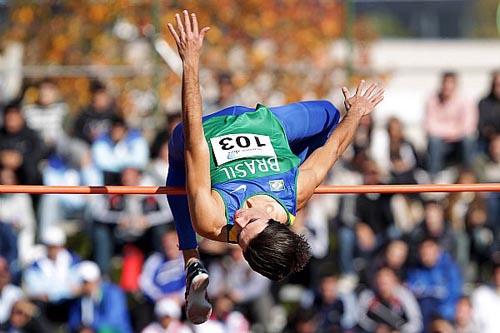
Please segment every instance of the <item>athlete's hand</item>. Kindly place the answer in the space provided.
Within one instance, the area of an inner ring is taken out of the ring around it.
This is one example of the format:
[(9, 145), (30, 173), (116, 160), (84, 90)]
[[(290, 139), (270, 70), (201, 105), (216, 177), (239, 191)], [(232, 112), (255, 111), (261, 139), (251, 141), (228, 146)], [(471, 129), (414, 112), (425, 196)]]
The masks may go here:
[(189, 14), (187, 10), (183, 10), (184, 25), (181, 19), (181, 15), (177, 14), (175, 16), (178, 32), (176, 30), (171, 23), (168, 23), (168, 27), (177, 45), (179, 54), (184, 63), (190, 63), (199, 61), (200, 52), (206, 32), (211, 28), (205, 27), (199, 30), (196, 15), (193, 13)]
[(343, 86), (342, 91), (345, 99), (344, 103), (346, 110), (354, 112), (359, 112), (361, 116), (367, 115), (372, 112), (377, 105), (384, 99), (384, 90), (375, 83), (371, 83), (369, 87), (365, 90), (365, 82), (363, 79), (359, 84), (354, 95), (349, 97), (349, 92), (347, 88)]

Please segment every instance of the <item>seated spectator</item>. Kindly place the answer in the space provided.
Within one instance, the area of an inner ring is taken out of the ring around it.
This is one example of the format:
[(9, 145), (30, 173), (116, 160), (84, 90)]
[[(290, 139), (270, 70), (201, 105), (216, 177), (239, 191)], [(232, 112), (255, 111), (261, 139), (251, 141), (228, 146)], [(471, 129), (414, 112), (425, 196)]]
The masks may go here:
[(205, 114), (210, 114), (224, 108), (238, 103), (236, 100), (236, 87), (233, 81), (232, 73), (227, 72), (223, 72), (218, 74), (217, 80), (218, 92), (218, 98), (204, 107)]
[(480, 151), (486, 151), (493, 137), (500, 135), (500, 71), (492, 72), (492, 79), (490, 93), (479, 102), (479, 119), (478, 124), (479, 140), (479, 147)]
[(157, 302), (154, 308), (154, 312), (157, 320), (146, 327), (142, 332), (143, 333), (192, 333), (191, 329), (180, 321), (181, 315), (181, 309), (178, 303), (171, 299), (166, 298), (161, 300)]
[(366, 273), (368, 273), (366, 277), (364, 277), (365, 282), (368, 282), (375, 274), (380, 268), (385, 267), (392, 269), (400, 281), (404, 281), (406, 277), (406, 273), (409, 256), (409, 248), (408, 243), (400, 239), (396, 239), (389, 242), (382, 253), (374, 260), (371, 269)]
[(307, 309), (305, 310), (297, 311), (291, 319), (287, 325), (291, 328), (286, 332), (303, 333), (313, 333), (318, 332), (319, 328), (318, 323), (318, 319), (316, 313), (311, 309)]
[(428, 327), (431, 320), (436, 315), (441, 316), (450, 321), (454, 318), (456, 304), (461, 294), (462, 282), (462, 278), (459, 268), (450, 255), (440, 247), (439, 243), (435, 239), (427, 238), (422, 241), (418, 248), (418, 264), (409, 268), (407, 276), (407, 285), (416, 297), (423, 315), (424, 327)]
[[(28, 194), (16, 193), (18, 194), (0, 194), (0, 207), (9, 207), (9, 209), (0, 209), (0, 223), (5, 224), (2, 229), (10, 229), (15, 238), (10, 238), (15, 242), (17, 249), (17, 254), (15, 258), (17, 262), (18, 269), (31, 262), (34, 257), (35, 227), (35, 215), (33, 209), (33, 204), (31, 198)], [(18, 185), (17, 175), (11, 170), (0, 166), (0, 185)]]
[(68, 114), (68, 107), (66, 103), (62, 101), (57, 85), (51, 79), (43, 79), (38, 86), (38, 98), (35, 104), (27, 105), (23, 107), (23, 111), (26, 118), (27, 125), (41, 136), (45, 144), (49, 149), (57, 147), (58, 144), (63, 144), (67, 136), (63, 127), (64, 121)]
[(109, 132), (112, 120), (117, 112), (115, 103), (109, 94), (104, 84), (98, 81), (93, 81), (90, 88), (91, 98), (91, 103), (80, 111), (73, 127), (73, 132), (76, 137), (91, 145), (95, 140)]
[[(89, 152), (83, 156), (78, 165), (61, 155), (55, 154), (51, 155), (42, 171), (43, 177), (43, 184), (49, 186), (59, 186), (102, 185), (101, 174), (94, 168)], [(54, 225), (58, 226), (67, 219), (72, 218), (83, 218), (84, 212), (87, 205), (87, 197), (83, 195), (50, 194), (48, 195), (42, 195), (39, 204), (39, 229), (41, 234), (47, 228)]]
[(42, 141), (36, 132), (27, 127), (19, 106), (14, 104), (6, 107), (3, 114), (3, 126), (0, 130), (0, 166), (15, 171), (18, 176), (19, 184), (40, 184), (40, 174), (38, 170), (38, 164), (45, 154), (45, 149)]
[(67, 319), (67, 307), (70, 300), (75, 297), (78, 292), (78, 282), (75, 276), (75, 268), (80, 259), (64, 247), (66, 242), (66, 237), (63, 231), (56, 227), (52, 227), (46, 229), (40, 238), (42, 243), (46, 248), (46, 254), (36, 261), (29, 267), (25, 271), (23, 277), (23, 286), (27, 296), (38, 303), (42, 308), (50, 320), (56, 322), (65, 322)]
[(18, 299), (12, 307), (8, 321), (0, 325), (0, 332), (39, 333), (52, 333), (54, 330), (45, 319), (42, 312), (38, 309), (36, 305), (24, 299)]
[(482, 331), (475, 321), (473, 314), (473, 310), (472, 305), (470, 298), (466, 296), (462, 296), (457, 303), (454, 323), (455, 329), (455, 333), (471, 333), (482, 332)]
[[(167, 200), (158, 196), (122, 195), (100, 195), (92, 198), (91, 209), (94, 254), (97, 262), (103, 274), (109, 274), (111, 258), (116, 249), (125, 244), (130, 243), (137, 245), (147, 254), (154, 250), (162, 252), (162, 236), (167, 224), (172, 222), (173, 218)], [(130, 186), (151, 185), (147, 177), (143, 177), (139, 169), (127, 168), (121, 172), (121, 185)]]
[(428, 163), (428, 170), (434, 181), (437, 175), (445, 167), (445, 159), (448, 153), (454, 148), (459, 148), (459, 152), (461, 156), (461, 165), (466, 168), (472, 167), (475, 148), (474, 145), (474, 135), (476, 130), (478, 119), (478, 111), (475, 105), (462, 94), (458, 91), (457, 74), (453, 72), (447, 72), (442, 75), (441, 82), (441, 86), (439, 92), (428, 99), (425, 109), (425, 127), (428, 137), (429, 152)]
[(142, 170), (147, 166), (149, 155), (149, 150), (147, 142), (139, 130), (129, 129), (124, 119), (116, 116), (111, 120), (111, 127), (109, 132), (100, 136), (92, 145), (92, 154), (95, 165), (104, 175), (104, 180), (106, 184), (116, 184), (121, 171), (127, 168), (134, 168)]
[(473, 293), (471, 298), (472, 300), (472, 306), (475, 319), (481, 333), (495, 333), (500, 332), (500, 286), (500, 264), (496, 263), (491, 279), (491, 283), (479, 286)]
[(343, 292), (338, 285), (338, 278), (334, 275), (326, 275), (321, 278), (319, 286), (312, 294), (305, 294), (301, 302), (301, 311), (305, 309), (312, 309), (317, 313), (318, 329), (322, 332), (338, 332), (352, 329), (355, 325), (357, 321), (356, 310), (356, 303), (355, 296), (349, 292)]
[(162, 239), (163, 251), (152, 254), (146, 261), (141, 274), (139, 283), (141, 292), (153, 303), (157, 302), (164, 297), (175, 298), (182, 302), (184, 301), (185, 281), (184, 261), (181, 253), (178, 248), (178, 240), (176, 230), (171, 228), (163, 235)]
[[(500, 182), (500, 134), (491, 135), (491, 140), (488, 149), (488, 154), (479, 158), (477, 162), (476, 169), (478, 176), (480, 182), (485, 183)], [(486, 198), (488, 206), (489, 225), (495, 225), (496, 219), (500, 214), (500, 192), (491, 192), (486, 194)]]
[(410, 291), (400, 283), (394, 271), (387, 267), (383, 267), (377, 271), (374, 277), (373, 289), (364, 290), (359, 297), (359, 326), (366, 332), (374, 332), (385, 331), (389, 332), (396, 331), (404, 333), (408, 332), (413, 332), (417, 333), (423, 330), (422, 316), (417, 301)]
[(101, 280), (101, 275), (98, 267), (95, 263), (88, 261), (84, 261), (79, 264), (77, 268), (77, 275), (81, 282), (81, 296), (74, 301), (69, 310), (69, 326), (72, 332), (111, 332), (132, 333), (125, 295), (119, 287), (111, 283), (107, 282)]
[(425, 238), (432, 238), (436, 239), (443, 250), (451, 254), (456, 258), (456, 239), (453, 230), (445, 219), (445, 213), (443, 207), (443, 203), (436, 201), (427, 201), (424, 206), (424, 219), (413, 231), (410, 235), (411, 241), (412, 252), (415, 256), (416, 254), (418, 246)]
[[(367, 263), (382, 246), (392, 237), (399, 236), (398, 232), (394, 226), (394, 218), (391, 206), (391, 195), (381, 194), (362, 194), (357, 197), (355, 214), (357, 218), (357, 222), (355, 228), (356, 234), (358, 255), (364, 262), (360, 268), (367, 268)], [(364, 166), (363, 171), (364, 184), (369, 185), (376, 185), (381, 184), (380, 172), (374, 161), (367, 161)]]
[(265, 325), (270, 321), (269, 314), (273, 305), (273, 301), (269, 294), (270, 286), (270, 280), (252, 270), (244, 258), (241, 249), (236, 246), (230, 246), (230, 255), (225, 257), (220, 260), (213, 263), (209, 266), (210, 277), (211, 281), (208, 288), (208, 292), (209, 296), (215, 298), (219, 295), (226, 295), (237, 305), (247, 313), (259, 323)]
[(3, 222), (0, 219), (0, 256), (4, 258), (7, 261), (8, 265), (16, 269), (18, 267), (17, 262), (18, 257), (17, 248), (17, 236), (12, 226)]
[[(495, 224), (488, 225), (488, 217), (486, 207), (484, 204), (478, 203), (473, 203), (469, 206), (466, 218), (466, 231), (469, 242), (470, 256), (470, 262), (469, 269), (475, 269), (475, 278), (480, 278), (484, 277), (484, 272), (488, 271), (491, 267), (491, 258), (493, 257), (495, 249), (495, 245), (500, 243), (499, 234), (495, 233)], [(474, 281), (475, 279), (470, 279)]]
[(20, 288), (10, 283), (11, 277), (7, 260), (0, 256), (0, 325), (1, 325), (8, 321), (14, 303), (23, 297), (23, 293)]
[(417, 154), (413, 145), (405, 138), (402, 123), (398, 118), (393, 117), (388, 120), (387, 130), (389, 138), (389, 145), (386, 157), (389, 163), (385, 163), (390, 166), (390, 172), (392, 180), (391, 183), (398, 184), (406, 184), (408, 183), (415, 184), (416, 181), (414, 173), (417, 167)]
[(453, 325), (451, 321), (447, 319), (437, 316), (432, 319), (432, 320), (426, 328), (425, 332), (434, 333), (455, 333)]

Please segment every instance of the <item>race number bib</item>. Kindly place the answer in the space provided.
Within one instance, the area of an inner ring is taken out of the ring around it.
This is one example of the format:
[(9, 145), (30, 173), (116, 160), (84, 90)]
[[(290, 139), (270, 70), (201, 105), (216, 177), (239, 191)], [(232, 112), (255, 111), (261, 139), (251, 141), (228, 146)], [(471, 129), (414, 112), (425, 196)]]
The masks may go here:
[(216, 137), (210, 139), (214, 154), (217, 167), (231, 161), (243, 158), (256, 157), (276, 157), (276, 155), (269, 136), (253, 134), (231, 134), (227, 135)]

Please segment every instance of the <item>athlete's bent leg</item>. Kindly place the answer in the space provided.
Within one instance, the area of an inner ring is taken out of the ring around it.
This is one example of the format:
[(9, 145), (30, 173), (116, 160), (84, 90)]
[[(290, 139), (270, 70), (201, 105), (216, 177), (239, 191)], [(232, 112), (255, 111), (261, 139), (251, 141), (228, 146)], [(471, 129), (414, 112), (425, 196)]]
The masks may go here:
[(340, 112), (331, 102), (324, 100), (318, 100), (314, 101), (306, 101), (270, 108), (271, 112), (279, 119), (286, 133), (292, 151), (304, 161), (314, 150), (324, 145), (329, 136), (339, 123), (340, 117)]

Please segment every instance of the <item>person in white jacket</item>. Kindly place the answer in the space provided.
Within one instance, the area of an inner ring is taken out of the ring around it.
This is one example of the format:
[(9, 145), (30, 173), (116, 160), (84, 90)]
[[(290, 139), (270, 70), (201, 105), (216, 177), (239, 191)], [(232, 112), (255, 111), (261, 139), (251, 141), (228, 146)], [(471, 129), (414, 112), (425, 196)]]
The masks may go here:
[(500, 332), (500, 262), (495, 265), (492, 277), (492, 284), (479, 286), (472, 294), (472, 302), (475, 319), (480, 328), (480, 332), (485, 333), (496, 333)]

